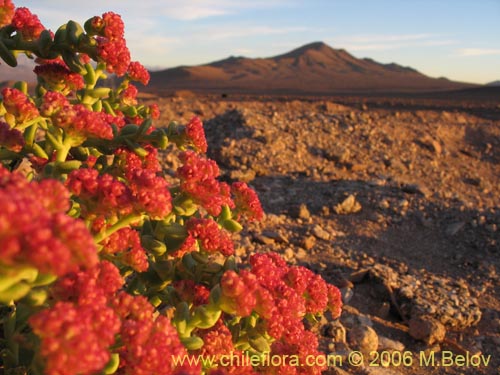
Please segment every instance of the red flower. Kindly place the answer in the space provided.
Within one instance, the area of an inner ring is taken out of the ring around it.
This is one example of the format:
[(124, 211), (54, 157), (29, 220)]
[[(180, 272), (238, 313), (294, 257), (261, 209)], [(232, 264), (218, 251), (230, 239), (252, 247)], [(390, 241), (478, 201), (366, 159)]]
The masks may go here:
[(334, 319), (338, 318), (341, 314), (342, 306), (343, 305), (342, 301), (341, 294), (338, 288), (332, 285), (328, 284), (327, 286), (328, 292), (328, 307), (330, 310)]
[(145, 211), (153, 218), (157, 218), (161, 219), (171, 212), (172, 208), (172, 202), (170, 193), (167, 182), (164, 178), (156, 176), (156, 175), (153, 171), (145, 169), (135, 169), (130, 178), (130, 188), (135, 201), (136, 211)]
[(222, 292), (221, 303), (221, 307), (225, 312), (243, 317), (250, 315), (256, 306), (257, 300), (255, 292), (259, 286), (255, 275), (243, 269), (238, 275), (235, 271), (229, 270), (224, 273), (220, 282)]
[(220, 214), (223, 205), (227, 205), (234, 208), (234, 204), (230, 197), (230, 189), (228, 185), (220, 182), (216, 179), (219, 175), (219, 169), (215, 161), (202, 157), (191, 151), (181, 153), (180, 157), (184, 165), (178, 168), (177, 174), (181, 181), (181, 189), (191, 197), (197, 203), (204, 207), (210, 215), (216, 216)]
[(135, 85), (129, 84), (126, 89), (121, 92), (120, 96), (122, 104), (128, 106), (133, 106), (137, 104), (137, 100), (138, 90)]
[(98, 38), (98, 46), (97, 48), (98, 60), (105, 63), (107, 71), (111, 73), (115, 73), (117, 76), (123, 76), (127, 71), (128, 67), (130, 63), (130, 53), (128, 49), (124, 40), (111, 41), (104, 38)]
[(21, 7), (16, 9), (11, 23), (22, 35), (24, 39), (31, 40), (37, 39), (45, 28), (41, 23), (38, 17), (32, 14), (29, 9), (24, 7)]
[(139, 233), (131, 228), (123, 228), (114, 233), (102, 242), (103, 248), (103, 252), (109, 254), (118, 254), (119, 257), (122, 263), (131, 267), (138, 272), (143, 272), (147, 270), (149, 266), (146, 253), (141, 244)]
[(9, 125), (4, 122), (0, 121), (0, 146), (2, 146), (9, 150), (17, 152), (21, 151), (25, 143), (23, 135), (19, 130), (10, 128)]
[(104, 27), (102, 30), (103, 35), (109, 40), (112, 41), (118, 40), (122, 40), (124, 36), (124, 24), (121, 18), (121, 16), (113, 12), (107, 12), (102, 15), (102, 20), (104, 23)]
[(198, 240), (199, 243), (202, 250), (209, 252), (214, 252), (218, 251), (227, 256), (232, 255), (234, 252), (233, 244), (227, 232), (219, 228), (218, 224), (213, 219), (202, 219), (192, 218), (187, 221), (186, 225), (189, 236)]
[(150, 75), (146, 68), (140, 63), (138, 62), (131, 62), (128, 68), (127, 72), (131, 80), (137, 81), (143, 83), (141, 84), (146, 85), (148, 84), (150, 79)]
[(10, 24), (15, 12), (15, 7), (11, 0), (0, 0), (0, 27), (3, 27)]
[(37, 65), (34, 69), (35, 74), (38, 76), (38, 80), (44, 85), (46, 89), (63, 93), (64, 95), (68, 95), (71, 91), (80, 89), (84, 87), (84, 81), (82, 76), (69, 70), (65, 64), (60, 60), (56, 60), (45, 63), (41, 65)]
[(119, 332), (121, 325), (119, 318), (111, 306), (111, 300), (117, 291), (124, 283), (117, 268), (109, 262), (105, 261), (86, 271), (70, 274), (58, 281), (54, 289), (54, 294), (60, 301), (50, 308), (41, 311), (30, 318), (29, 322), (34, 331), (41, 339), (41, 348), (40, 353), (45, 360), (45, 370), (49, 375), (92, 374), (102, 369), (110, 359), (109, 346), (115, 342), (115, 335)]
[[(120, 354), (120, 373), (139, 375), (170, 375), (183, 373), (180, 368), (175, 368), (172, 360), (174, 356), (182, 357), (187, 355), (187, 351), (180, 341), (176, 330), (166, 316), (160, 315), (155, 318), (153, 306), (142, 296), (133, 297), (121, 291), (115, 299), (115, 310), (122, 319), (122, 327), (120, 333), (122, 345), (118, 350)], [(183, 370), (188, 374), (195, 374), (200, 372), (199, 366), (186, 366)]]
[(82, 206), (82, 216), (86, 217), (89, 215), (103, 215), (107, 217), (111, 215), (124, 214), (128, 214), (132, 212), (132, 195), (129, 188), (122, 182), (117, 180), (109, 174), (99, 175), (98, 171), (94, 169), (81, 168), (70, 173), (66, 182), (68, 189), (84, 203)]
[(0, 227), (0, 258), (5, 265), (22, 265), (26, 264), (35, 266), (43, 273), (52, 273), (60, 276), (77, 269), (82, 266), (91, 267), (97, 263), (97, 251), (92, 237), (83, 222), (72, 218), (66, 215), (65, 211), (69, 208), (68, 193), (60, 183), (54, 180), (45, 180), (39, 183), (26, 181), (23, 176), (9, 172), (0, 167)]
[(3, 104), (8, 114), (12, 115), (15, 119), (18, 124), (24, 123), (34, 119), (39, 116), (38, 110), (34, 104), (30, 102), (27, 96), (19, 90), (11, 88), (6, 88), (2, 90)]
[(94, 374), (103, 368), (111, 358), (108, 348), (114, 341), (114, 335), (119, 331), (120, 323), (112, 309), (104, 306), (96, 306), (90, 305), (80, 306), (67, 302), (57, 302), (54, 307), (41, 311), (30, 318), (29, 322), (34, 331), (41, 339), (41, 348), (40, 353), (45, 360), (45, 370), (48, 375)]
[(194, 146), (199, 152), (206, 153), (208, 147), (204, 131), (203, 125), (201, 121), (198, 117), (193, 117), (190, 121), (185, 128), (185, 134), (187, 138)]
[(264, 213), (259, 199), (255, 191), (250, 188), (246, 183), (242, 182), (234, 182), (231, 186), (231, 190), (234, 196), (234, 202), (238, 213), (241, 213), (247, 216), (249, 220), (255, 220), (260, 221), (263, 217)]

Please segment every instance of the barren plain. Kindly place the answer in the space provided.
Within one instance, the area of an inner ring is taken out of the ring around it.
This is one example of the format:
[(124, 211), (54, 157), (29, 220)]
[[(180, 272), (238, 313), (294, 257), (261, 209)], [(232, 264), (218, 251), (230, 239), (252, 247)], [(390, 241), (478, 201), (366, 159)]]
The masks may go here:
[[(235, 237), (238, 257), (243, 258), (256, 251), (277, 251), (290, 262), (307, 266), (341, 288), (346, 305), (340, 321), (323, 320), (316, 325), (323, 350), (337, 359), (327, 374), (498, 374), (500, 369), (500, 193), (500, 102), (497, 97), (474, 99), (443, 94), (438, 97), (293, 97), (250, 97), (219, 95), (196, 95), (190, 92), (179, 92), (171, 96), (145, 98), (160, 104), (162, 125), (174, 120), (185, 123), (195, 114), (204, 122), (209, 144), (209, 156), (219, 163), (224, 181), (244, 180), (259, 193), (266, 215), (262, 222), (250, 225)], [(164, 159), (165, 171), (173, 173), (179, 164), (174, 157)], [(364, 364), (355, 366), (349, 355), (355, 351), (363, 352)]]

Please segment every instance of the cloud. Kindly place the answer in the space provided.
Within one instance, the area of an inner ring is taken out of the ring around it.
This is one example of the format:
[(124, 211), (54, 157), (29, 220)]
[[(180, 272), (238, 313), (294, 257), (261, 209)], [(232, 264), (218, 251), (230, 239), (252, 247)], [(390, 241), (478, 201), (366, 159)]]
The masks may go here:
[(378, 51), (399, 49), (409, 47), (441, 46), (457, 44), (457, 40), (448, 39), (444, 39), (441, 35), (425, 33), (421, 33), (419, 34), (372, 35), (363, 35), (343, 36), (336, 38), (335, 43), (336, 46), (340, 46), (350, 51)]
[(281, 27), (279, 28), (275, 27), (255, 25), (251, 26), (247, 25), (243, 27), (240, 25), (228, 25), (223, 27), (219, 25), (216, 27), (203, 29), (190, 35), (190, 37), (199, 40), (212, 40), (231, 39), (235, 39), (253, 36), (266, 35), (274, 35), (285, 34), (308, 31), (308, 28), (302, 27)]
[(106, 11), (111, 10), (121, 14), (130, 14), (136, 16), (145, 16), (154, 17), (161, 16), (177, 20), (186, 21), (190, 21), (217, 16), (240, 13), (252, 9), (266, 9), (284, 6), (289, 6), (294, 3), (284, 0), (262, 0), (244, 1), (222, 0), (164, 0), (160, 2), (157, 0), (145, 0), (130, 2), (124, 2), (120, 0), (109, 0), (105, 2), (101, 0), (87, 0), (83, 2), (73, 2), (68, 6), (67, 0), (43, 0), (39, 1), (35, 4), (30, 4), (28, 0), (16, 2), (16, 6), (29, 6), (36, 14), (40, 15), (42, 20), (56, 20), (62, 22), (69, 17), (73, 17), (77, 14), (81, 14), (88, 18), (95, 14), (88, 14), (89, 10), (93, 10), (96, 15)]
[(495, 55), (500, 55), (500, 49), (477, 48), (464, 48), (459, 50), (458, 51), (459, 55), (462, 56), (476, 56)]

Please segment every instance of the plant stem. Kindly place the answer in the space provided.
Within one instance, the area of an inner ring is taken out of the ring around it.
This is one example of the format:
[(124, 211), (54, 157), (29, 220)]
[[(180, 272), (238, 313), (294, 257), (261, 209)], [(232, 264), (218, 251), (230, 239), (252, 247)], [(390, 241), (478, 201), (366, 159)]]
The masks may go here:
[(122, 218), (117, 222), (106, 230), (94, 236), (94, 241), (97, 245), (99, 243), (117, 231), (131, 224), (132, 223), (141, 219), (143, 215), (141, 214), (131, 214)]

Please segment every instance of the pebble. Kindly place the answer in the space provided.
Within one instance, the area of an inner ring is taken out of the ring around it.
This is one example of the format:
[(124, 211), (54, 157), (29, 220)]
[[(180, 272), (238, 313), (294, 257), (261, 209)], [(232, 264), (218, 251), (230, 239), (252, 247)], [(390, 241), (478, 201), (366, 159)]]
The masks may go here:
[(446, 330), (443, 324), (435, 319), (429, 316), (420, 316), (416, 317), (412, 317), (409, 322), (409, 335), (418, 340), (422, 341), (428, 345), (433, 345), (433, 344), (442, 342), (446, 334)]
[(352, 349), (360, 351), (367, 354), (378, 349), (378, 335), (372, 327), (365, 325), (356, 325), (350, 329), (347, 333), (347, 341), (349, 345)]
[(404, 344), (399, 341), (388, 338), (384, 336), (379, 335), (378, 340), (379, 338), (378, 345), (378, 349), (379, 351), (386, 350), (398, 351), (403, 352), (405, 348)]
[(302, 242), (301, 241), (301, 245), (304, 249), (309, 250), (313, 248), (316, 243), (316, 237), (312, 236), (307, 236), (309, 237), (304, 238)]
[(323, 229), (320, 225), (315, 225), (312, 229), (312, 233), (318, 238), (326, 241), (330, 240), (330, 233), (329, 233)]
[(351, 214), (361, 211), (362, 207), (360, 203), (356, 200), (355, 196), (351, 194), (344, 200), (339, 204), (334, 207), (335, 212), (340, 215)]

